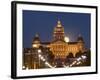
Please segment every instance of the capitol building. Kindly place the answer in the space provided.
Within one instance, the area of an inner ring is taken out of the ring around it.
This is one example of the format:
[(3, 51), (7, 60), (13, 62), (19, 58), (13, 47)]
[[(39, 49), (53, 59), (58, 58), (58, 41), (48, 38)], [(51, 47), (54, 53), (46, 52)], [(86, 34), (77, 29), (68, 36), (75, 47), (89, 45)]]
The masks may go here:
[(34, 48), (35, 47), (39, 48), (37, 47), (42, 46), (49, 48), (52, 53), (54, 54), (55, 58), (64, 58), (70, 53), (71, 53), (75, 56), (77, 52), (81, 51), (84, 52), (84, 41), (82, 37), (83, 36), (78, 35), (80, 36), (78, 37), (76, 42), (69, 42), (68, 38), (66, 39), (64, 32), (64, 28), (61, 23), (62, 22), (58, 21), (56, 27), (54, 27), (53, 36), (53, 37), (52, 41), (47, 43), (48, 42), (44, 43), (46, 42), (43, 43), (41, 42), (38, 35), (36, 34), (35, 38), (34, 38), (32, 46)]
[[(59, 66), (63, 67), (62, 65), (64, 64), (65, 66), (68, 62), (69, 64), (68, 60), (65, 59), (69, 58), (67, 57), (71, 55), (74, 59), (76, 58), (78, 53), (81, 52), (79, 53), (84, 53), (86, 51), (85, 47), (85, 43), (81, 35), (78, 36), (76, 41), (74, 42), (70, 42), (69, 38), (65, 36), (64, 28), (60, 20), (58, 20), (56, 26), (54, 28), (53, 33), (52, 37), (53, 35), (53, 39), (49, 42), (45, 42), (41, 41), (40, 37), (41, 36), (37, 34), (34, 36), (31, 46), (32, 44), (32, 48), (24, 48), (23, 51), (23, 65), (25, 69), (26, 67), (30, 69), (33, 69), (46, 68), (50, 67), (50, 63), (52, 66), (56, 66), (55, 65), (59, 67)], [(39, 58), (40, 56), (40, 60)]]

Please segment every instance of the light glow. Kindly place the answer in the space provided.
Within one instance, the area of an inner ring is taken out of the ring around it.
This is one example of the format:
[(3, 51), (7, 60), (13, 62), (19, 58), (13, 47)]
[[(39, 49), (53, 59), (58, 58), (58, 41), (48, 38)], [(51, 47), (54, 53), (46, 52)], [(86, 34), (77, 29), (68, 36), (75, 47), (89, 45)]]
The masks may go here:
[(66, 41), (64, 42), (69, 42), (69, 37), (66, 37), (66, 35), (64, 39)]
[(82, 58), (84, 59), (88, 58), (86, 56), (82, 55)]

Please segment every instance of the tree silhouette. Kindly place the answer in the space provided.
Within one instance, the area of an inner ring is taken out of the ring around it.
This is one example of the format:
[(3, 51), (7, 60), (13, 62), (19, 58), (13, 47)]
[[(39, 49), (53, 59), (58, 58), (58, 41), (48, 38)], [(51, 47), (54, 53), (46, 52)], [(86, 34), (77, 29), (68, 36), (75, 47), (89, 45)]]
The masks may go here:
[(49, 62), (53, 62), (54, 61), (54, 57), (55, 57), (51, 51), (48, 51), (48, 58)]
[(82, 52), (80, 51), (78, 52), (77, 52), (75, 57), (77, 58), (81, 56), (82, 54)]
[(84, 51), (84, 56), (85, 54), (87, 58), (85, 63), (83, 63), (87, 66), (90, 66), (91, 64), (91, 51), (89, 50), (85, 52)]
[(74, 57), (72, 53), (68, 53), (70, 54), (66, 57), (69, 58), (74, 58)]
[(72, 53), (70, 52), (68, 56), (66, 56), (65, 63), (69, 64), (72, 63), (74, 57)]

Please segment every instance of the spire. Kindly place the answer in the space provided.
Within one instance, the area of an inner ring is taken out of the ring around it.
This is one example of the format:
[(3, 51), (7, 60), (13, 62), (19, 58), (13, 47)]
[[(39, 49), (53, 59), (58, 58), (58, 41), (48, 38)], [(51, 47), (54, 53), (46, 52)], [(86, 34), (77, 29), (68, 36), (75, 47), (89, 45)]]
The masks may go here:
[(61, 22), (62, 21), (58, 20), (57, 25), (57, 27), (62, 27)]
[(60, 20), (58, 20), (58, 24), (61, 24)]

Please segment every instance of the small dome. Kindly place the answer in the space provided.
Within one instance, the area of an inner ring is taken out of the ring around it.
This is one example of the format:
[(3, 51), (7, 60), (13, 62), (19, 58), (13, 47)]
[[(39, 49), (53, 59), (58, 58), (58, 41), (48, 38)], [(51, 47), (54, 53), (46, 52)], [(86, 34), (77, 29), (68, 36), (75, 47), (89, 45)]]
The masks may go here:
[(84, 41), (82, 36), (80, 34), (77, 39), (77, 41)]
[(40, 43), (39, 35), (37, 34), (36, 34), (33, 40), (33, 43)]
[(36, 34), (33, 40), (32, 45), (33, 48), (39, 48), (40, 44), (40, 41), (39, 36), (40, 35)]

